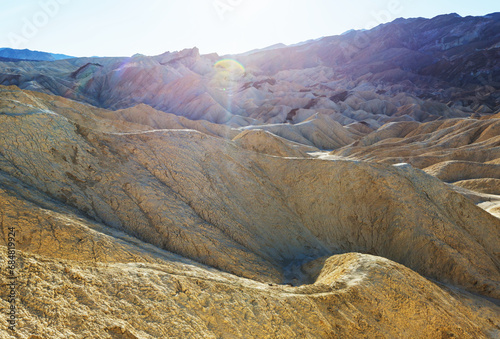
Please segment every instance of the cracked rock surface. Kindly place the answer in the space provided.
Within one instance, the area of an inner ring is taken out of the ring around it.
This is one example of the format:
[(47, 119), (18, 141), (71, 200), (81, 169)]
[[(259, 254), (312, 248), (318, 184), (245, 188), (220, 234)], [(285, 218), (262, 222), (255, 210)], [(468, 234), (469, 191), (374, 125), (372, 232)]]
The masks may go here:
[[(314, 147), (262, 129), (242, 131), (207, 123), (170, 119), (158, 113), (159, 120), (144, 119), (152, 109), (143, 106), (127, 112), (113, 112), (54, 96), (0, 86), (0, 189), (2, 248), (6, 251), (6, 229), (15, 227), (18, 255), (19, 329), (16, 336), (22, 338), (51, 337), (55, 338), (262, 337), (459, 337), (482, 338), (500, 335), (500, 263), (500, 220), (480, 207), (464, 190), (476, 188), (471, 175), (450, 176), (461, 163), (413, 165), (341, 156), (311, 157)], [(426, 125), (406, 125), (389, 132), (382, 130), (357, 140), (364, 147)], [(344, 139), (350, 129), (332, 123), (330, 133)], [(495, 160), (483, 155), (485, 176), (495, 172)], [(2, 308), (8, 307), (5, 288), (0, 291)], [(445, 178), (462, 181), (461, 187), (452, 188)], [(11, 338), (5, 323), (0, 323), (2, 337)], [(8, 273), (1, 270), (0, 278), (5, 285)]]

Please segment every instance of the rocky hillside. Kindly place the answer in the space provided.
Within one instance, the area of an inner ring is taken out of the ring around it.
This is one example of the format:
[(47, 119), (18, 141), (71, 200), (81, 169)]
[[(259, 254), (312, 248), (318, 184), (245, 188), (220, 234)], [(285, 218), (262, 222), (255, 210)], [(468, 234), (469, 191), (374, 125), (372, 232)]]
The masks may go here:
[[(3, 86), (0, 90), (2, 227), (16, 227), (20, 261), (20, 307), (24, 315), (19, 333), (39, 333), (58, 337), (86, 333), (128, 333), (129, 337), (145, 338), (198, 333), (202, 336), (245, 336), (257, 325), (263, 337), (315, 333), (316, 337), (349, 334), (353, 335), (421, 333), (482, 337), (495, 333), (500, 310), (484, 298), (469, 293), (497, 300), (500, 296), (499, 220), (435, 177), (407, 165), (314, 158), (308, 155), (314, 148), (262, 130), (237, 130), (201, 121), (191, 121), (142, 107), (114, 112), (95, 108), (62, 98)], [(336, 133), (348, 135), (348, 128), (333, 124)], [(412, 327), (400, 329), (409, 316), (416, 319)], [(217, 325), (221, 319), (232, 319), (229, 327)], [(85, 316), (89, 322), (71, 322), (71, 318)], [(178, 318), (182, 327), (165, 325)], [(220, 309), (220, 300), (234, 300)], [(57, 321), (42, 325), (57, 313)], [(364, 144), (373, 133), (356, 141)], [(64, 306), (70, 300), (81, 306)], [(44, 290), (61, 296), (53, 299)], [(375, 300), (383, 303), (372, 307)], [(446, 311), (447, 317), (436, 316)]]

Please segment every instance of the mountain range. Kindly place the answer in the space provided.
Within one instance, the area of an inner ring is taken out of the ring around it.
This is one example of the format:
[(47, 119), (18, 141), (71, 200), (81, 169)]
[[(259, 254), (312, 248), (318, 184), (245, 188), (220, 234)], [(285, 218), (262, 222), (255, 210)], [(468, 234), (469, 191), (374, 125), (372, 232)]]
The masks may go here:
[[(123, 109), (142, 103), (162, 111), (191, 118), (241, 126), (267, 123), (300, 122), (319, 111), (331, 116), (338, 115), (337, 120), (344, 124), (362, 119), (374, 127), (379, 127), (385, 122), (413, 120), (421, 122), (450, 117), (466, 117), (476, 113), (492, 113), (500, 110), (499, 77), (500, 14), (491, 14), (485, 17), (461, 17), (451, 14), (430, 19), (400, 19), (368, 31), (356, 31), (340, 36), (329, 37), (293, 46), (234, 56), (200, 55), (196, 48), (152, 57), (138, 55), (128, 58), (75, 58), (52, 62), (24, 63), (20, 65), (1, 65), (0, 84), (62, 96), (108, 109)], [(245, 68), (241, 73), (229, 76), (223, 68), (213, 68), (218, 59), (234, 59)]]
[(61, 54), (56, 54), (25, 49), (22, 50), (9, 48), (0, 48), (0, 59), (9, 59), (7, 61), (17, 61), (21, 60), (36, 61), (50, 61), (68, 59), (73, 57)]

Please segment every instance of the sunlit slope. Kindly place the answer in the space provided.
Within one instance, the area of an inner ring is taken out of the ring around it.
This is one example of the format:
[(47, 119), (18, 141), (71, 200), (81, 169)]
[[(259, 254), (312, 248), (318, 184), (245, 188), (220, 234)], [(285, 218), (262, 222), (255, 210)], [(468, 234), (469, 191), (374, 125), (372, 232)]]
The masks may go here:
[[(353, 251), (368, 252), (395, 260), (427, 276), (456, 284), (485, 295), (498, 297), (499, 270), (498, 245), (499, 220), (486, 213), (437, 179), (411, 167), (349, 161), (329, 161), (307, 158), (283, 158), (240, 149), (234, 142), (190, 130), (161, 130), (137, 131), (126, 122), (105, 132), (98, 116), (90, 114), (76, 123), (67, 117), (35, 106), (17, 103), (17, 114), (2, 114), (1, 155), (1, 170), (93, 219), (159, 247), (235, 274), (263, 281), (282, 282), (284, 266), (291, 261)], [(43, 104), (43, 99), (32, 92), (31, 97)], [(90, 128), (87, 122), (100, 126), (101, 130)]]

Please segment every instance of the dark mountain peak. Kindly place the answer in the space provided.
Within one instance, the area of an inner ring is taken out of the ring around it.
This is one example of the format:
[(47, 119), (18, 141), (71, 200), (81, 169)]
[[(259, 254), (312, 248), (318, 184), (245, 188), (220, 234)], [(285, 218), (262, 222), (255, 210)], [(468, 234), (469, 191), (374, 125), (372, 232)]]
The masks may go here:
[(495, 12), (493, 13), (492, 13), (485, 15), (485, 19), (486, 18), (492, 19), (496, 21), (500, 21), (500, 12)]
[(448, 14), (445, 14), (439, 15), (433, 18), (429, 19), (430, 20), (436, 22), (441, 22), (445, 23), (449, 21), (449, 20), (462, 19), (462, 16), (456, 13), (452, 13)]
[(180, 51), (170, 52), (166, 52), (157, 56), (152, 57), (162, 64), (165, 64), (181, 60), (182, 59), (190, 58), (192, 59), (196, 59), (200, 58), (200, 53), (198, 48), (196, 47), (192, 47), (194, 48), (190, 48), (184, 49)]
[(0, 57), (4, 58), (21, 60), (38, 61), (52, 61), (65, 59), (74, 58), (74, 57), (62, 54), (56, 54), (25, 49), (0, 48)]

